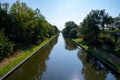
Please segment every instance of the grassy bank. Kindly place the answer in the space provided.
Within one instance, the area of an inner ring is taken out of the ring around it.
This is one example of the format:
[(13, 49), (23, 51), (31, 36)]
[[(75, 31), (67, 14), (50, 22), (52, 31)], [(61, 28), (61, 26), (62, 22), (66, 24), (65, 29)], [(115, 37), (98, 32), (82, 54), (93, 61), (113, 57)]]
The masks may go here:
[(32, 47), (34, 48), (29, 49), (22, 54), (22, 55), (15, 58), (15, 60), (11, 61), (11, 62), (0, 69), (0, 77), (2, 77), (3, 76), (16, 66), (26, 59), (31, 56), (38, 50), (43, 46), (46, 44), (56, 36), (57, 35), (53, 36), (52, 37), (47, 39), (40, 44), (36, 46)]
[(101, 61), (113, 69), (119, 73), (120, 73), (120, 66), (115, 64), (114, 62), (109, 60), (110, 59), (104, 58), (105, 57), (98, 55), (101, 53), (98, 53), (92, 48), (86, 45), (83, 40), (78, 38), (79, 39), (73, 39), (73, 41), (74, 41), (80, 46), (84, 49), (89, 52)]

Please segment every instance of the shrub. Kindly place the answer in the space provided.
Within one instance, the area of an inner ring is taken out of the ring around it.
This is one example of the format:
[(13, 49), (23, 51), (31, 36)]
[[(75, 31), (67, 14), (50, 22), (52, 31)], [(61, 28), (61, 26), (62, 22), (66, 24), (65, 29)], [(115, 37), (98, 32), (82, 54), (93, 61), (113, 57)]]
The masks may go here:
[(106, 42), (110, 41), (110, 42), (114, 43), (114, 39), (115, 41), (114, 36), (110, 35), (111, 34), (100, 33), (99, 35), (99, 39)]
[(4, 35), (6, 34), (3, 33), (3, 29), (1, 32), (0, 30), (0, 59), (1, 61), (4, 57), (9, 56), (13, 53), (14, 44), (11, 42), (10, 42), (8, 37)]

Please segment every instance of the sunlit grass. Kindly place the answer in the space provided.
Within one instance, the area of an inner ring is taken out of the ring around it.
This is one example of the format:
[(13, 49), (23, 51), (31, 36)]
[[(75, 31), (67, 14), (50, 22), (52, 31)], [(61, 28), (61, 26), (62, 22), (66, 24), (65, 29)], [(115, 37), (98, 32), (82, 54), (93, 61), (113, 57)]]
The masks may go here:
[(78, 39), (73, 39), (73, 41), (74, 41), (79, 44), (80, 44), (80, 46), (86, 49), (88, 49), (88, 47), (85, 43), (82, 38), (76, 38)]
[(29, 49), (20, 56), (16, 58), (16, 59), (12, 61), (8, 64), (2, 68), (0, 70), (0, 77), (2, 77), (4, 75), (13, 68), (17, 65), (28, 57), (32, 55), (35, 51), (40, 49), (40, 48), (46, 44), (56, 36), (52, 36), (52, 37), (47, 39), (40, 44), (36, 46), (32, 47), (34, 48)]

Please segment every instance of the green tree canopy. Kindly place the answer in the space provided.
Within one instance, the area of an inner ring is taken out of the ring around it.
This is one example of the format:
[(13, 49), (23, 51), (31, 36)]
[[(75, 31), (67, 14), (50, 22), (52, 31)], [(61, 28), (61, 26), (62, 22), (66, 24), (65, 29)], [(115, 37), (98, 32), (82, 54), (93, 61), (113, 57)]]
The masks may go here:
[(115, 19), (114, 17), (114, 22), (116, 27), (119, 29), (120, 29), (120, 13)]
[(99, 18), (97, 12), (98, 14), (98, 10), (94, 10), (96, 11), (92, 10), (83, 21), (81, 24), (82, 28), (81, 27), (81, 32), (83, 35), (83, 39), (89, 43), (93, 43), (97, 41), (98, 39), (98, 35), (100, 31), (99, 26)]
[(72, 38), (76, 38), (77, 36), (77, 28), (78, 28), (77, 24), (73, 21), (69, 21), (65, 23), (65, 27), (62, 32), (63, 32), (64, 37)]
[[(11, 42), (13, 42), (15, 44), (15, 48), (18, 48), (18, 46), (21, 47), (18, 45), (27, 44), (27, 45), (32, 44), (41, 43), (44, 39), (49, 38), (54, 35), (58, 33), (59, 31), (56, 26), (54, 26), (51, 24), (46, 21), (48, 20), (45, 20), (45, 18), (41, 13), (39, 9), (33, 10), (32, 8), (28, 7), (26, 3), (22, 2), (19, 1), (21, 0), (18, 0), (10, 7), (8, 3), (5, 3), (1, 4), (0, 2), (0, 29), (1, 33), (0, 34), (0, 38), (4, 38), (0, 40), (0, 50), (2, 50), (0, 54), (0, 58), (4, 56), (4, 54), (9, 53), (7, 54), (11, 53), (12, 50), (13, 52), (14, 46)], [(1, 41), (4, 40), (6, 41)], [(7, 56), (6, 54), (5, 56)]]

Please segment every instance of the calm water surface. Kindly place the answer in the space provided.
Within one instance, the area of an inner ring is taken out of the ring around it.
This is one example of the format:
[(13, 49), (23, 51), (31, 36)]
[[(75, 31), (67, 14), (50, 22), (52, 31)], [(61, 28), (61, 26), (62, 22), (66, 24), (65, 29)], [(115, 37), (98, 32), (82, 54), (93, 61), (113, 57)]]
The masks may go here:
[(84, 50), (79, 47), (72, 41), (68, 39), (64, 39), (62, 36), (62, 34), (60, 34), (59, 37), (57, 37), (54, 39), (49, 43), (41, 49), (31, 58), (15, 71), (8, 77), (4, 80), (120, 80), (120, 76), (107, 69), (104, 65), (89, 54)]

